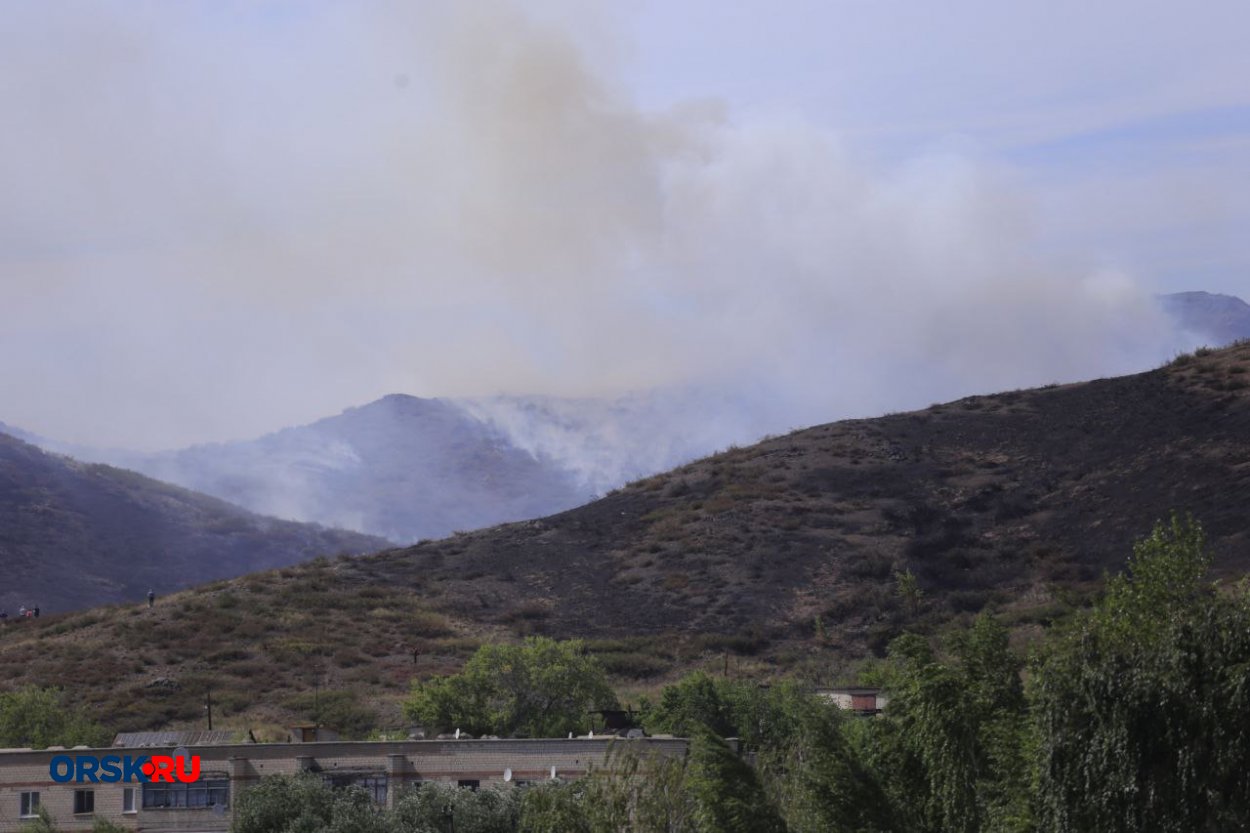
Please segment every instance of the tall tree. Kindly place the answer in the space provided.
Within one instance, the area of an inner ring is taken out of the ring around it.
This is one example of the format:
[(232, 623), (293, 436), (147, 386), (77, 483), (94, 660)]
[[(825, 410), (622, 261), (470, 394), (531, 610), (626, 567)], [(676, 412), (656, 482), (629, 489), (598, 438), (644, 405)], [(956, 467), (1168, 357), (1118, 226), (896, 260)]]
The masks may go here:
[(55, 689), (28, 687), (10, 692), (0, 692), (0, 746), (12, 748), (45, 748), (52, 745), (67, 746), (83, 745), (94, 746), (107, 746), (112, 739), (112, 734), (103, 727), (89, 720), (82, 711), (65, 702), (63, 693)]
[(1127, 572), (1111, 581), (1104, 598), (1059, 637), (1037, 668), (1029, 688), (1039, 732), (1039, 812), (1044, 831), (1213, 831), (1250, 829), (1250, 618), (1250, 598), (1244, 584), (1233, 593), (1217, 592), (1203, 582), (1210, 562), (1201, 527), (1190, 519), (1173, 518), (1136, 545)]
[(751, 766), (724, 740), (706, 728), (700, 728), (694, 733), (690, 753), (689, 789), (696, 804), (695, 816), (698, 833), (785, 833), (785, 825)]
[(984, 614), (967, 630), (951, 636), (941, 657), (927, 639), (914, 635), (902, 635), (890, 645), (888, 661), (876, 671), (876, 681), (888, 689), (891, 701), (883, 717), (863, 724), (854, 734), (865, 772), (874, 775), (892, 807), (890, 815), (877, 818), (877, 826), (938, 831), (1014, 833), (1031, 829), (1027, 710), (1021, 683), (1021, 662), (1010, 648), (1005, 627)]
[(423, 723), (449, 729), (458, 728), (473, 734), (491, 734), (507, 737), (556, 737), (588, 728), (588, 710), (617, 707), (616, 697), (598, 660), (586, 653), (580, 640), (558, 641), (543, 637), (530, 637), (520, 644), (484, 645), (470, 658), (460, 673), (416, 684), (404, 708), (408, 717)]

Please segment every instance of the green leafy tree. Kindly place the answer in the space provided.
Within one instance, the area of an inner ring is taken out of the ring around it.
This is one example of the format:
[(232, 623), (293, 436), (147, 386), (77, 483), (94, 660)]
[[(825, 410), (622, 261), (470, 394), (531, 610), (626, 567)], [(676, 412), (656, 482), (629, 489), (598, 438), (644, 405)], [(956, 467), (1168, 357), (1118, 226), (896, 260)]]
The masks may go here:
[(688, 788), (695, 802), (696, 829), (701, 833), (785, 833), (785, 825), (752, 767), (724, 740), (706, 728), (695, 731), (690, 751)]
[(977, 743), (981, 759), (977, 779), (977, 796), (984, 829), (1004, 833), (1020, 833), (1033, 830), (1035, 825), (1032, 803), (1034, 739), (1023, 684), (1023, 660), (1010, 648), (1008, 631), (1000, 622), (983, 613), (975, 619), (971, 628), (953, 639), (953, 651), (957, 658), (968, 704), (977, 721)]
[(345, 739), (364, 739), (378, 725), (378, 716), (376, 710), (368, 705), (369, 700), (353, 690), (315, 690), (302, 692), (287, 699), (285, 705), (302, 717), (321, 725), (332, 727)]
[(520, 791), (508, 788), (475, 791), (448, 784), (427, 784), (404, 792), (395, 803), (394, 809), (387, 810), (375, 804), (370, 793), (358, 787), (331, 789), (316, 775), (305, 774), (294, 776), (267, 776), (238, 796), (232, 833), (445, 833), (449, 810), (458, 833), (514, 833), (518, 828), (521, 799)]
[(493, 734), (506, 737), (557, 737), (586, 728), (588, 710), (617, 707), (617, 700), (597, 659), (585, 653), (580, 640), (560, 642), (544, 637), (530, 637), (520, 644), (482, 645), (459, 673), (416, 684), (404, 708), (409, 717), (424, 724), (447, 728), (459, 728), (474, 734)]
[(63, 692), (47, 688), (27, 687), (14, 691), (0, 693), (0, 746), (15, 748), (27, 747), (40, 749), (55, 745), (66, 746), (84, 745), (98, 747), (110, 745), (112, 734), (101, 726), (88, 719), (82, 711), (66, 704)]
[(1032, 829), (1030, 794), (1029, 722), (1021, 681), (1021, 660), (1009, 649), (1006, 628), (985, 614), (968, 630), (951, 639), (944, 656), (938, 657), (929, 641), (915, 635), (904, 635), (891, 643), (888, 661), (876, 671), (876, 681), (889, 690), (891, 700), (884, 716), (865, 725), (858, 740), (864, 765), (877, 779), (893, 808), (893, 823), (905, 828), (973, 833), (977, 831), (1024, 831)]
[(389, 833), (444, 833), (448, 828), (448, 811), (457, 833), (513, 833), (520, 828), (521, 791), (511, 788), (471, 790), (444, 783), (427, 783), (402, 795), (387, 818)]
[[(791, 830), (815, 833), (848, 830), (874, 830), (864, 821), (880, 810), (882, 791), (870, 772), (853, 760), (841, 733), (849, 721), (833, 705), (794, 680), (780, 680), (764, 686), (752, 681), (714, 678), (697, 671), (663, 690), (658, 704), (645, 711), (644, 723), (654, 730), (699, 737), (709, 729), (722, 736), (738, 737), (744, 753), (753, 758), (763, 797), (760, 806), (776, 808)], [(705, 805), (711, 792), (703, 790)]]
[(870, 723), (860, 720), (831, 720), (822, 715), (811, 714), (789, 750), (787, 783), (791, 790), (784, 803), (786, 821), (791, 833), (883, 833), (906, 830), (902, 817), (886, 792), (880, 775), (869, 765), (870, 757), (858, 746), (869, 739), (863, 731)]
[(60, 833), (55, 821), (50, 812), (47, 808), (41, 805), (37, 809), (35, 818), (23, 823), (20, 828), (21, 833)]
[(1250, 829), (1250, 603), (1245, 584), (1232, 593), (1217, 593), (1203, 581), (1210, 562), (1201, 528), (1193, 519), (1174, 517), (1136, 545), (1126, 573), (1110, 581), (1104, 598), (1055, 639), (1033, 674), (1029, 691), (1038, 730), (1038, 807), (1043, 831), (1214, 831)]
[(924, 777), (923, 801), (929, 821), (936, 828), (953, 833), (973, 833), (981, 828), (976, 793), (981, 753), (978, 743), (978, 716), (970, 712), (963, 680), (955, 670), (927, 656), (904, 654), (891, 688), (891, 716), (901, 730), (897, 735), (918, 763)]
[(605, 766), (591, 770), (578, 786), (589, 833), (614, 833), (625, 830), (635, 833), (696, 833), (693, 816), (694, 804), (688, 789), (688, 760), (648, 751), (640, 751), (626, 741), (611, 745)]
[(93, 819), (91, 829), (92, 833), (129, 833), (129, 829), (120, 824), (103, 817), (98, 816)]
[(232, 829), (233, 833), (315, 833), (328, 827), (333, 816), (335, 796), (316, 775), (305, 774), (293, 776), (268, 776), (242, 792), (234, 801), (235, 807)]
[(919, 610), (924, 598), (924, 591), (920, 588), (918, 578), (909, 568), (905, 570), (894, 572), (896, 594), (904, 601), (909, 613), (915, 615)]
[(688, 737), (699, 727), (706, 727), (722, 736), (735, 736), (739, 734), (731, 701), (735, 697), (728, 692), (732, 685), (728, 681), (716, 679), (701, 670), (683, 676), (677, 683), (667, 686), (662, 690), (658, 704), (644, 706), (642, 717), (644, 724), (654, 730)]
[(663, 689), (658, 704), (644, 706), (642, 721), (651, 731), (672, 733), (681, 736), (691, 736), (703, 727), (722, 737), (739, 737), (747, 750), (756, 751), (768, 747), (786, 745), (798, 730), (808, 712), (814, 710), (825, 715), (836, 715), (836, 710), (828, 703), (815, 696), (809, 688), (793, 680), (780, 680), (764, 685), (754, 681), (716, 678), (697, 670)]
[(586, 810), (583, 784), (579, 782), (565, 783), (554, 781), (547, 781), (531, 787), (525, 791), (521, 804), (519, 833), (593, 833)]
[(329, 822), (324, 829), (327, 833), (391, 833), (392, 826), (385, 811), (374, 802), (370, 793), (360, 787), (352, 787), (334, 790), (334, 795)]

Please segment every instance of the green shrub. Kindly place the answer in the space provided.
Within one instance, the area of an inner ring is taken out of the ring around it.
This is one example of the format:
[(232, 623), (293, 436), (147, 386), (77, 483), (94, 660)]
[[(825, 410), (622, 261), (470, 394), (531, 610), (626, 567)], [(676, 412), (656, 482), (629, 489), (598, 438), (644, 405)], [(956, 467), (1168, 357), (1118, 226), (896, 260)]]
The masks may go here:
[(302, 692), (287, 699), (284, 705), (305, 719), (338, 731), (344, 737), (350, 739), (364, 738), (377, 727), (378, 717), (376, 711), (366, 705), (367, 699), (360, 696), (358, 692), (346, 690), (319, 690), (310, 692)]
[(404, 707), (406, 715), (428, 726), (463, 729), (475, 735), (492, 734), (501, 736), (558, 737), (584, 728), (588, 710), (615, 707), (616, 698), (597, 659), (585, 653), (581, 641), (558, 642), (544, 637), (530, 637), (520, 644), (484, 645), (471, 657), (459, 674), (417, 683)]

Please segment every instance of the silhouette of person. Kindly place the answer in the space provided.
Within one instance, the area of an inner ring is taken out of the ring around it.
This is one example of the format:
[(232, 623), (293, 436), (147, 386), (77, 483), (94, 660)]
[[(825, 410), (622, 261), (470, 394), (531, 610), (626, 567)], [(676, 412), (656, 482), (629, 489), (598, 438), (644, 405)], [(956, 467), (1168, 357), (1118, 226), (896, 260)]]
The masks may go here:
[(148, 607), (151, 608), (154, 606), (155, 596), (154, 590), (150, 589), (147, 594)]

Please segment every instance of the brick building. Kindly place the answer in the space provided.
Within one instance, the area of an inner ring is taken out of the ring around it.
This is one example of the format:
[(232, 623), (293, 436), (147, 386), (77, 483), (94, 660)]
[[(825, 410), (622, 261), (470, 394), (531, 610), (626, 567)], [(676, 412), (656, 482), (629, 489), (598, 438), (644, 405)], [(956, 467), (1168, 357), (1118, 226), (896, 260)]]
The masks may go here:
[(839, 687), (816, 690), (817, 695), (827, 700), (842, 709), (854, 712), (864, 716), (871, 716), (879, 714), (886, 708), (888, 701), (888, 696), (878, 688), (858, 687)]
[(139, 746), (96, 749), (0, 750), (0, 833), (13, 833), (45, 806), (63, 832), (87, 831), (100, 816), (132, 830), (168, 833), (218, 833), (229, 829), (236, 795), (263, 775), (317, 772), (332, 786), (361, 785), (380, 803), (390, 807), (405, 788), (430, 780), (475, 787), (518, 785), (549, 778), (572, 779), (582, 776), (591, 765), (602, 765), (611, 745), (666, 755), (685, 755), (688, 741), (672, 738), (503, 739), (186, 745), (187, 752), (200, 757), (200, 777), (193, 784), (132, 782), (102, 783), (53, 781), (51, 767), (56, 756), (132, 757), (173, 754), (174, 747)]

